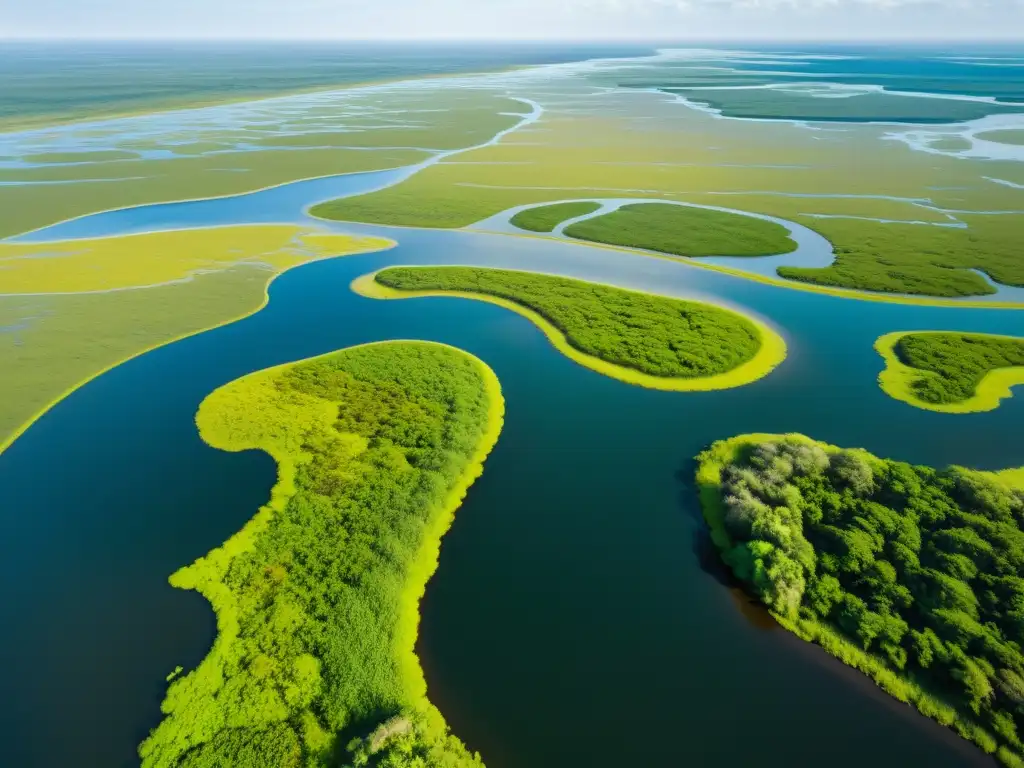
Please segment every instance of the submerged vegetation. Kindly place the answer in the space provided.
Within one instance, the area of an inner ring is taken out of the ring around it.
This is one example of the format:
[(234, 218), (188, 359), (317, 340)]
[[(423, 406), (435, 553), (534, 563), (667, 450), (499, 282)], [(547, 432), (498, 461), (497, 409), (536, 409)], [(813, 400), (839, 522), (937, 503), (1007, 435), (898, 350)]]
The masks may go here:
[(880, 337), (875, 346), (887, 364), (879, 378), (880, 387), (890, 396), (925, 409), (959, 413), (984, 411), (996, 408), (1001, 400), (1012, 395), (1011, 386), (1024, 384), (1024, 338), (971, 333), (945, 332), (896, 332)]
[(560, 224), (568, 220), (597, 211), (601, 205), (595, 202), (581, 201), (560, 203), (530, 208), (519, 212), (510, 219), (511, 224), (525, 230), (544, 233), (551, 232)]
[(428, 294), (457, 295), (487, 299), (525, 315), (539, 326), (561, 351), (587, 367), (634, 384), (664, 389), (719, 389), (748, 383), (769, 373), (785, 356), (785, 343), (773, 330), (736, 312), (704, 303), (665, 297), (562, 277), (509, 270), (471, 267), (394, 267), (375, 273), (369, 284), (362, 280), (353, 285), (359, 292), (383, 298)]
[(697, 477), (703, 510), (724, 561), (788, 629), (873, 677), (884, 690), (958, 732), (1010, 766), (1024, 766), (1024, 747), (1018, 735), (1024, 724), (1024, 495), (992, 474), (955, 467), (941, 470), (878, 458), (862, 450), (843, 450), (799, 436), (750, 435), (719, 442), (700, 456)]
[(213, 648), (197, 669), (171, 683), (163, 707), (166, 717), (139, 749), (144, 767), (289, 768), (344, 765), (402, 768), (479, 766), (481, 761), (448, 732), (441, 715), (426, 700), (426, 685), (414, 651), (420, 596), (436, 564), (440, 539), (500, 431), (503, 406), (498, 380), (482, 362), (460, 350), (428, 342), (388, 342), (363, 346), (251, 374), (214, 391), (203, 403), (196, 418), (203, 440), (225, 451), (261, 449), (275, 457), (280, 471), (270, 502), (237, 534), (220, 547), (172, 576), (173, 586), (201, 591), (217, 610), (218, 635)]
[(626, 205), (613, 212), (570, 225), (564, 232), (570, 237), (613, 245), (646, 249), (679, 256), (762, 256), (789, 253), (797, 247), (785, 227), (775, 222), (738, 214), (696, 207), (657, 203), (639, 203)]

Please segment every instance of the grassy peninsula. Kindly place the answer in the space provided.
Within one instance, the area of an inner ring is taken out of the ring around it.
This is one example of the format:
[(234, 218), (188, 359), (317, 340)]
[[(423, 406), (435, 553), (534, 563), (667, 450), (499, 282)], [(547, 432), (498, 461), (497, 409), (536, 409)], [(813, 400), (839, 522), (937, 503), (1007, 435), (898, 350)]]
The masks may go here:
[(700, 302), (687, 301), (556, 276), (508, 270), (470, 267), (392, 267), (356, 280), (352, 287), (358, 293), (377, 298), (402, 298), (416, 296), (461, 296), (489, 301), (522, 314), (536, 324), (562, 353), (583, 365), (611, 377), (649, 388), (681, 391), (723, 389), (750, 383), (768, 374), (785, 358), (786, 348), (783, 339), (766, 325), (733, 311)]
[(887, 365), (879, 376), (879, 384), (886, 393), (894, 398), (924, 409), (950, 413), (965, 413), (987, 411), (997, 408), (1001, 400), (1012, 396), (1012, 387), (1024, 384), (1024, 338), (973, 333), (937, 332), (897, 332), (884, 335), (876, 341), (875, 347)]
[(762, 256), (789, 253), (797, 248), (785, 227), (777, 223), (747, 216), (697, 207), (658, 203), (638, 203), (626, 205), (613, 212), (574, 224), (566, 228), (565, 234), (574, 238), (613, 245), (646, 249), (679, 256)]
[(600, 208), (600, 204), (593, 202), (582, 201), (561, 203), (530, 208), (519, 212), (510, 219), (510, 223), (519, 228), (534, 232), (545, 233), (551, 232), (560, 224), (570, 219), (592, 213)]
[(0, 264), (6, 295), (0, 295), (0, 365), (0, 397), (5, 405), (0, 414), (0, 453), (51, 406), (88, 381), (131, 358), (169, 342), (242, 318), (259, 310), (266, 303), (268, 284), (278, 275), (295, 266), (321, 258), (379, 250), (393, 245), (390, 240), (345, 236), (292, 225), (251, 225), (157, 232), (120, 237), (35, 243), (0, 243)]
[(716, 443), (698, 458), (697, 480), (703, 511), (716, 546), (733, 573), (766, 605), (783, 626), (872, 677), (888, 693), (968, 738), (1009, 766), (1024, 766), (1024, 747), (1017, 732), (1024, 724), (1024, 530), (1024, 491), (1011, 487), (996, 474), (953, 467), (942, 470), (879, 458), (861, 450), (844, 450), (797, 435), (747, 435)]
[(449, 734), (440, 713), (428, 703), (423, 675), (414, 652), (420, 598), (437, 562), (441, 537), (496, 439), (502, 425), (503, 403), (497, 378), (481, 361), (457, 349), (428, 342), (386, 342), (362, 346), (250, 374), (215, 391), (202, 404), (196, 419), (204, 441), (226, 451), (263, 449), (277, 460), (279, 474), (269, 502), (226, 544), (171, 576), (173, 586), (200, 591), (213, 605), (219, 622), (216, 643), (198, 668), (171, 683), (163, 707), (166, 717), (140, 747), (143, 767), (307, 768), (311, 766), (481, 766), (480, 759)]

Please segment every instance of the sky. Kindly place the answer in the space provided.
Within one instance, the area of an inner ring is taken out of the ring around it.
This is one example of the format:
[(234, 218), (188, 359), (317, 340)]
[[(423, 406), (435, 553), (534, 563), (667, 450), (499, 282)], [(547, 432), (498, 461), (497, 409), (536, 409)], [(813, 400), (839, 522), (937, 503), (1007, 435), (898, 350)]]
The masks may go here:
[(0, 37), (131, 38), (377, 39), (633, 39), (658, 40), (809, 39), (825, 40), (862, 39), (1024, 39), (1024, 0), (176, 0), (172, 4), (130, 0), (0, 0)]

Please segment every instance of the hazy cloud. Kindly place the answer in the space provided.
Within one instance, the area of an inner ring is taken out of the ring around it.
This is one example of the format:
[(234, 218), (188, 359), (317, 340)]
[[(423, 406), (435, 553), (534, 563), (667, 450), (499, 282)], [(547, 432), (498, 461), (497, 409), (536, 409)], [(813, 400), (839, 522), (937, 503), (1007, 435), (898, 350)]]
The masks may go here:
[(164, 5), (127, 0), (32, 0), (28, 2), (8, 2), (0, 16), (0, 36), (211, 37), (357, 38), (597, 38), (698, 39), (791, 38), (822, 39), (896, 37), (903, 38), (1024, 37), (1024, 0), (287, 0), (175, 0), (173, 14)]

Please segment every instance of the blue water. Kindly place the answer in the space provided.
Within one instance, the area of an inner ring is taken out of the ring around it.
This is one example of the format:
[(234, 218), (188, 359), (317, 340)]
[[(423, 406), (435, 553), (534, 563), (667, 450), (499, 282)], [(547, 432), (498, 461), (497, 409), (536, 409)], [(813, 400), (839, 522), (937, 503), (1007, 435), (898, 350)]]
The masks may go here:
[[(759, 51), (793, 54), (792, 66), (786, 68), (807, 76), (800, 79), (856, 84), (881, 84), (888, 90), (927, 93), (940, 93), (990, 97), (1003, 101), (1024, 101), (1024, 44), (950, 44), (941, 45), (799, 45), (759, 47)], [(756, 72), (763, 69), (779, 69), (776, 61), (769, 66), (747, 63), (731, 65), (741, 72)], [(849, 58), (801, 58), (801, 55), (845, 57)]]
[[(259, 368), (377, 339), (416, 338), (443, 341), (477, 354), (496, 370), (508, 407), (503, 435), (445, 539), (439, 571), (427, 589), (418, 648), (433, 699), (459, 736), (493, 768), (803, 765), (949, 768), (992, 764), (977, 749), (880, 692), (869, 681), (779, 629), (723, 583), (699, 517), (691, 482), (693, 457), (713, 440), (749, 431), (800, 431), (826, 441), (916, 462), (993, 468), (1024, 464), (1024, 397), (1015, 397), (988, 414), (942, 415), (913, 408), (883, 395), (875, 381), (882, 362), (871, 346), (878, 335), (894, 330), (939, 329), (1021, 334), (1021, 313), (994, 309), (954, 309), (864, 302), (778, 288), (676, 262), (562, 242), (520, 239), (491, 234), (334, 224), (336, 230), (395, 238), (400, 246), (387, 252), (320, 261), (292, 270), (272, 283), (268, 307), (250, 318), (153, 351), (105, 373), (55, 406), (0, 458), (0, 766), (133, 766), (137, 742), (158, 722), (165, 675), (179, 664), (190, 670), (209, 649), (215, 622), (203, 598), (168, 587), (167, 576), (236, 532), (266, 498), (275, 475), (272, 461), (262, 453), (222, 454), (201, 443), (192, 422), (197, 405), (214, 388)], [(451, 298), (380, 302), (357, 297), (347, 289), (352, 278), (389, 265), (438, 263), (523, 268), (712, 301), (762, 316), (785, 336), (790, 355), (774, 373), (753, 385), (721, 392), (665, 393), (630, 387), (580, 367), (560, 355), (528, 320), (493, 305)], [(202, 225), (310, 220), (302, 211), (314, 201), (378, 189), (413, 172), (400, 169), (302, 182), (235, 198), (130, 208), (62, 223), (22, 239), (86, 237)]]
[[(441, 566), (424, 603), (420, 649), (432, 696), (459, 735), (494, 768), (695, 764), (720, 767), (755, 764), (769, 755), (783, 763), (809, 765), (826, 750), (835, 766), (985, 765), (981, 753), (785, 633), (769, 631), (706, 567), (703, 534), (688, 481), (692, 456), (712, 440), (747, 431), (802, 431), (840, 445), (862, 445), (883, 455), (939, 465), (952, 462), (988, 468), (1024, 463), (1024, 400), (1015, 398), (988, 415), (947, 416), (914, 409), (885, 396), (874, 381), (881, 366), (872, 344), (877, 335), (894, 329), (941, 328), (1007, 333), (1021, 330), (1018, 313), (874, 304), (775, 288), (673, 262), (576, 245), (466, 232), (394, 230), (366, 226), (352, 231), (398, 237), (400, 247), (384, 253), (317, 262), (291, 271), (273, 283), (268, 307), (251, 318), (154, 351), (95, 379), (49, 412), (0, 458), (0, 508), (15, 511), (2, 518), (0, 553), (2, 763), (11, 766), (131, 765), (135, 745), (158, 720), (164, 677), (175, 665), (194, 666), (208, 647), (214, 625), (203, 600), (167, 586), (167, 575), (224, 540), (253, 514), (273, 482), (272, 462), (261, 454), (226, 455), (202, 445), (191, 420), (200, 400), (217, 386), (259, 368), (375, 339), (416, 338), (444, 341), (478, 354), (497, 371), (507, 399), (506, 431), (444, 544)], [(788, 338), (790, 357), (774, 374), (751, 386), (715, 393), (660, 393), (629, 387), (566, 361), (525, 319), (494, 306), (452, 298), (377, 303), (348, 292), (350, 279), (385, 265), (463, 263), (542, 270), (683, 296), (706, 297), (768, 317)]]
[(281, 223), (310, 221), (304, 212), (307, 207), (318, 202), (375, 191), (402, 181), (417, 170), (418, 165), (391, 170), (333, 176), (290, 183), (257, 192), (208, 200), (185, 201), (127, 208), (104, 212), (70, 220), (12, 238), (15, 242), (31, 242), (111, 236), (123, 234), (204, 226), (222, 226), (240, 223)]

